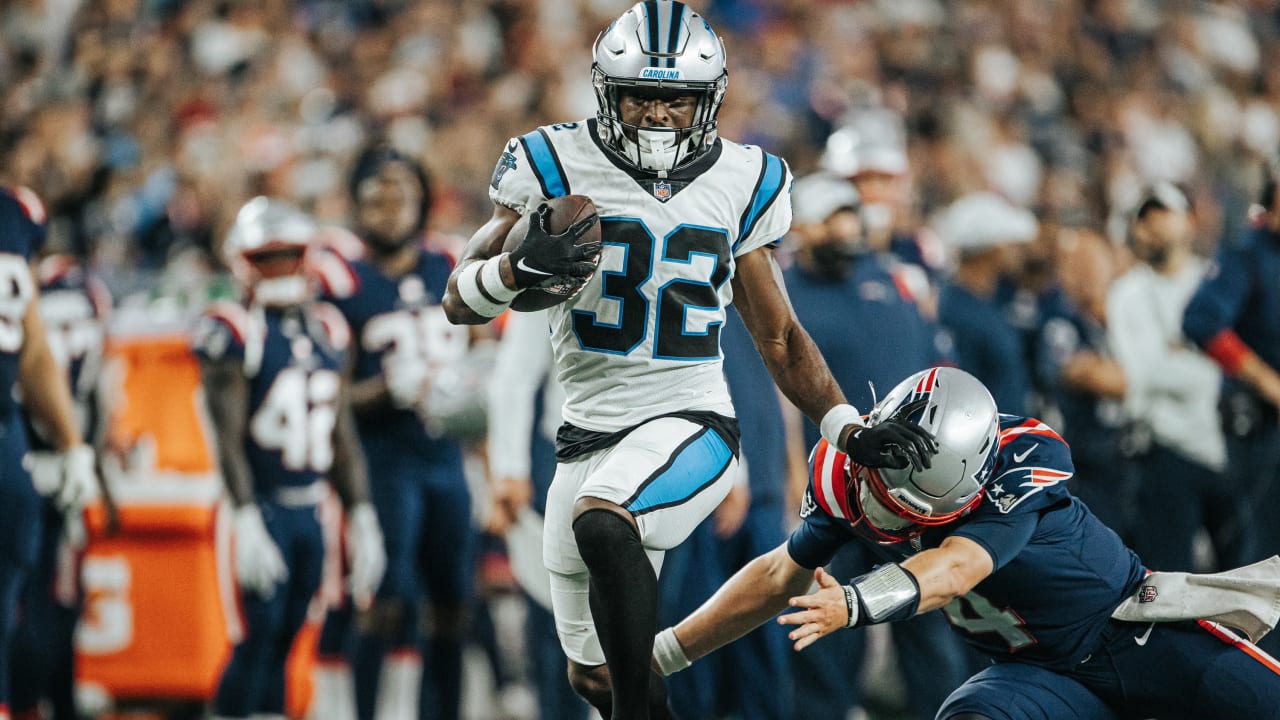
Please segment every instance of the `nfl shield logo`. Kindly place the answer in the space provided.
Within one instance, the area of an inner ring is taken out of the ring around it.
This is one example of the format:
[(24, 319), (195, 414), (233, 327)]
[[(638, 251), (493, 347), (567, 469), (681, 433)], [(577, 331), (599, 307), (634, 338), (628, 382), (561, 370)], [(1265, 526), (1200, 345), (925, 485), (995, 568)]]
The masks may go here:
[(1155, 586), (1145, 585), (1140, 588), (1139, 595), (1139, 603), (1149, 603), (1154, 601), (1158, 595), (1157, 589)]
[(664, 181), (659, 181), (654, 183), (653, 188), (653, 194), (655, 198), (661, 201), (665, 201), (671, 198), (673, 193), (671, 183)]

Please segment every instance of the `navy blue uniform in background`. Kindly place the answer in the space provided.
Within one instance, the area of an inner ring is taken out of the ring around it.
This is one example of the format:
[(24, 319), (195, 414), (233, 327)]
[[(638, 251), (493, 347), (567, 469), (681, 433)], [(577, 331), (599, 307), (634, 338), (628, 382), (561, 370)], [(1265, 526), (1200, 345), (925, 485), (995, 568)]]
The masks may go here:
[[(846, 278), (837, 280), (819, 277), (796, 264), (784, 273), (788, 293), (801, 324), (812, 337), (849, 402), (866, 412), (874, 405), (870, 382), (881, 392), (888, 392), (900, 380), (939, 361), (935, 328), (925, 320), (896, 273), (898, 261), (884, 252), (857, 255)], [(950, 634), (940, 613), (929, 613), (892, 627), (899, 663), (908, 691), (908, 702), (916, 718), (931, 718), (939, 705), (967, 675), (968, 661), (963, 646)], [(797, 715), (819, 717), (862, 705), (862, 690), (848, 678), (865, 662), (866, 632), (845, 633), (793, 657)], [(828, 569), (837, 577), (854, 577), (872, 560), (866, 548), (851, 543), (840, 549)], [(812, 447), (821, 438), (817, 426), (805, 421), (806, 447)]]
[[(48, 700), (55, 720), (72, 720), (76, 717), (74, 703), (74, 631), (83, 600), (79, 581), (80, 551), (66, 542), (64, 517), (50, 498), (43, 499), (44, 526), (35, 567), (21, 595), (21, 620), (15, 640), (15, 653), (24, 660), (13, 668), (12, 708), (15, 715), (35, 711), (42, 700)], [(105, 333), (105, 323), (111, 300), (104, 286), (86, 273), (72, 257), (56, 255), (40, 261), (37, 272), (40, 294), (40, 311), (48, 343), (56, 362), (66, 370), (79, 429), (86, 440), (93, 438), (101, 420), (96, 391)], [(32, 451), (51, 451), (55, 449), (27, 418), (29, 440)]]
[[(740, 468), (746, 472), (751, 496), (750, 506), (741, 528), (729, 538), (718, 539), (714, 532), (714, 515), (701, 523), (686, 542), (668, 552), (663, 565), (660, 592), (660, 623), (673, 624), (693, 611), (743, 565), (780, 544), (785, 537), (785, 490), (787, 483), (787, 461), (784, 419), (775, 384), (737, 311), (729, 307), (720, 337), (726, 379), (742, 432)], [(784, 629), (766, 624), (685, 671), (668, 679), (669, 693), (682, 717), (709, 718), (719, 714), (751, 720), (788, 720), (794, 709), (789, 643)]]
[[(1140, 588), (1146, 570), (1139, 559), (1066, 488), (1073, 471), (1069, 446), (1052, 429), (1035, 419), (1001, 414), (999, 454), (983, 500), (971, 514), (947, 526), (930, 529), (919, 538), (921, 549), (937, 548), (947, 536), (965, 537), (983, 547), (993, 559), (993, 572), (967, 594), (943, 608), (955, 630), (972, 647), (996, 663), (956, 691), (937, 716), (944, 720), (960, 712), (977, 712), (999, 720), (1133, 718), (1274, 718), (1280, 716), (1280, 676), (1274, 666), (1194, 623), (1144, 625), (1110, 620), (1116, 607)], [(804, 521), (787, 542), (790, 555), (800, 565), (813, 568), (825, 563), (843, 543), (856, 542), (873, 548), (883, 560), (901, 561), (918, 551), (909, 543), (878, 545), (848, 518), (857, 519), (844, 472), (844, 456), (821, 441), (814, 452), (812, 478), (803, 507)], [(1071, 703), (1070, 698), (1083, 698), (1082, 686), (1105, 702), (1110, 712), (1093, 703)]]
[(28, 263), (44, 242), (44, 209), (32, 193), (27, 189), (0, 190), (0, 711), (7, 712), (9, 708), (10, 660), (19, 594), (26, 575), (34, 565), (42, 526), (41, 498), (34, 489), (23, 460), (28, 448), (26, 433), (15, 395), (17, 389), (19, 358), (24, 339), (24, 314), (36, 291)]
[[(1247, 231), (1221, 246), (1205, 278), (1184, 312), (1183, 333), (1222, 362), (1222, 344), (1237, 338), (1273, 369), (1280, 370), (1280, 236), (1264, 227)], [(1258, 396), (1245, 383), (1231, 377), (1230, 366), (1225, 374), (1221, 404), (1228, 459), (1227, 473), (1231, 491), (1241, 495), (1257, 513), (1254, 560), (1280, 552), (1280, 525), (1270, 517), (1280, 506), (1280, 425), (1277, 408)], [(1280, 653), (1280, 633), (1273, 633), (1260, 644), (1270, 653)]]
[[(956, 366), (975, 376), (986, 386), (1001, 409), (1020, 414), (1028, 411), (1031, 394), (1029, 343), (1022, 332), (1010, 322), (1010, 309), (1003, 301), (1001, 292), (991, 298), (980, 298), (968, 290), (953, 283), (947, 283), (941, 288), (939, 300), (939, 323), (952, 339)], [(907, 375), (901, 374), (893, 377), (900, 378)]]
[[(417, 648), (420, 642), (417, 619), (424, 595), (435, 607), (462, 608), (472, 603), (476, 536), (471, 526), (471, 500), (463, 473), (461, 445), (454, 439), (432, 436), (414, 410), (388, 408), (356, 415), (357, 426), (369, 467), (370, 494), (386, 540), (388, 565), (377, 596), (394, 601), (402, 610), (401, 632), (392, 641), (395, 648)], [(470, 329), (449, 324), (440, 305), (453, 264), (449, 257), (423, 248), (414, 267), (402, 277), (390, 277), (368, 262), (350, 261), (350, 286), (341, 290), (330, 287), (330, 297), (350, 323), (357, 350), (353, 381), (358, 382), (419, 367), (434, 375), (467, 353)], [(461, 684), (461, 641), (436, 636), (423, 654), (423, 706), (445, 718), (457, 717)], [(381, 639), (361, 638), (353, 658), (359, 720), (373, 720), (382, 657), (388, 647)], [(347, 629), (341, 613), (330, 617), (321, 646), (321, 653), (342, 654)]]
[(345, 323), (333, 307), (321, 304), (287, 308), (250, 308), (221, 301), (209, 307), (196, 332), (194, 349), (203, 362), (234, 360), (242, 363), (249, 382), (249, 406), (244, 448), (252, 476), (255, 495), (267, 529), (288, 567), (288, 578), (270, 597), (244, 592), (241, 597), (245, 633), (225, 670), (214, 701), (215, 715), (243, 718), (256, 713), (283, 714), (285, 697), (284, 668), (287, 655), (321, 581), (325, 548), (318, 506), (325, 496), (324, 480), (334, 458), (333, 434), (350, 336)]
[[(1073, 307), (1064, 304), (1041, 326), (1035, 371), (1039, 386), (1047, 390), (1061, 415), (1060, 431), (1070, 445), (1075, 474), (1069, 482), (1070, 489), (1109, 527), (1126, 539), (1132, 522), (1131, 514), (1136, 488), (1133, 469), (1121, 452), (1124, 421), (1122, 399), (1104, 397), (1067, 386), (1061, 378), (1065, 365), (1078, 353), (1087, 351), (1106, 356), (1108, 352), (1105, 328)], [(1187, 535), (1194, 534), (1194, 526)]]

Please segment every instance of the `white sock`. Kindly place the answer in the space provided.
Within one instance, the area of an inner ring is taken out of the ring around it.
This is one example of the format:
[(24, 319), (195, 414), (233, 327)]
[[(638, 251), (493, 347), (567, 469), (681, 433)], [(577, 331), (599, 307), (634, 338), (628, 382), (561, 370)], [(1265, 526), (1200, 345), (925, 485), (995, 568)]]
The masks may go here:
[(314, 692), (308, 716), (313, 720), (356, 720), (354, 688), (354, 682), (350, 667), (344, 662), (331, 662), (319, 661), (313, 670)]
[(401, 651), (388, 654), (384, 662), (379, 685), (375, 715), (376, 720), (403, 720), (417, 717), (422, 670), (421, 657), (414, 651)]

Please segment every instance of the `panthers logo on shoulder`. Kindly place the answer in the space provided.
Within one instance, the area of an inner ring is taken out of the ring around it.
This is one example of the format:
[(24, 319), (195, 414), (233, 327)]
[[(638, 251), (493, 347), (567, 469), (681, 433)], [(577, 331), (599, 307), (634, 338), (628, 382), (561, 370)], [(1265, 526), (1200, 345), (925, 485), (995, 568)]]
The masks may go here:
[(496, 190), (499, 186), (503, 177), (508, 171), (516, 169), (517, 165), (517, 159), (512, 150), (515, 148), (509, 145), (507, 150), (502, 153), (491, 178), (491, 187)]

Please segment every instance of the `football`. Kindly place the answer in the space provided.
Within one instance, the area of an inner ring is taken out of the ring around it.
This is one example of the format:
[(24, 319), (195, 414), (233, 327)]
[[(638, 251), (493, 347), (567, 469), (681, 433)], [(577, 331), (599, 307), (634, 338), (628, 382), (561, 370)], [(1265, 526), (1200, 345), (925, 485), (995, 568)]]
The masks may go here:
[[(596, 207), (589, 197), (582, 195), (567, 195), (546, 201), (552, 210), (548, 220), (548, 230), (553, 234), (561, 233), (578, 221), (597, 214)], [(586, 283), (553, 283), (545, 287), (535, 287), (524, 290), (511, 302), (511, 309), (522, 312), (532, 312), (548, 308), (568, 300)], [(531, 209), (510, 230), (504, 242), (503, 251), (509, 252), (519, 247), (527, 232), (535, 210)], [(578, 239), (578, 244), (588, 244), (601, 241), (601, 225), (597, 222)]]

